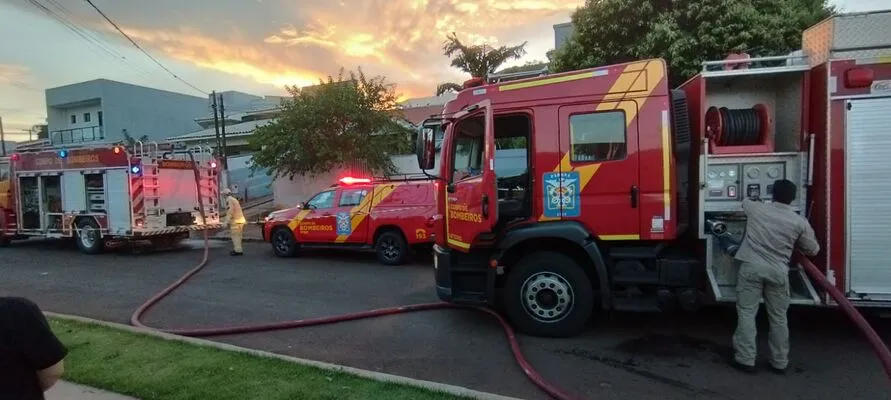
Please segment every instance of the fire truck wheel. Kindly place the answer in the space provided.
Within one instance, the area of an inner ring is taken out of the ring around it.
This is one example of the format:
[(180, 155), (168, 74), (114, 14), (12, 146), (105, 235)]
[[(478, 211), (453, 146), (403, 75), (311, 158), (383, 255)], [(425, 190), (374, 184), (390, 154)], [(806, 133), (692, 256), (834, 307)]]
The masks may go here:
[(576, 335), (582, 332), (592, 312), (594, 304), (594, 293), (591, 282), (582, 268), (571, 258), (559, 253), (551, 252), (536, 252), (521, 259), (509, 273), (504, 292), (504, 305), (508, 315), (517, 329), (533, 336), (550, 337), (567, 337)]
[(81, 251), (88, 254), (96, 254), (102, 251), (104, 247), (104, 242), (100, 234), (99, 228), (94, 220), (88, 218), (78, 221), (76, 226), (78, 230), (77, 237), (77, 244)]
[(379, 234), (375, 242), (375, 252), (380, 262), (386, 265), (400, 265), (406, 262), (408, 255), (408, 245), (401, 232), (394, 230), (388, 230)]
[(295, 256), (298, 248), (293, 232), (288, 229), (280, 228), (272, 232), (270, 241), (272, 244), (274, 254), (278, 257), (291, 257)]

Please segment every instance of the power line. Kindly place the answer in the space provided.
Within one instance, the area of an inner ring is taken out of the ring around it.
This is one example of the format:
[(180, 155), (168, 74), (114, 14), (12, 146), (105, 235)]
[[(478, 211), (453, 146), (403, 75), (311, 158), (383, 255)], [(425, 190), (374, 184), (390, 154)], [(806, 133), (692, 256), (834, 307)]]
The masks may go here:
[(122, 35), (138, 49), (163, 69), (175, 78), (185, 84), (199, 92), (205, 95), (209, 94), (188, 82), (178, 76), (161, 63), (145, 50), (127, 34), (120, 29), (116, 23), (115, 23), (90, 0), (84, 0), (92, 7), (109, 23)]
[[(60, 23), (89, 45), (94, 45), (98, 48), (117, 61), (146, 75), (146, 72), (127, 62), (126, 58), (112, 49), (104, 45), (99, 40), (80, 29), (77, 25), (66, 18), (57, 14), (36, 0), (28, 0), (31, 4), (39, 9), (53, 19)], [(57, 3), (53, 0), (48, 1), (63, 9), (66, 13), (70, 15), (69, 11)]]

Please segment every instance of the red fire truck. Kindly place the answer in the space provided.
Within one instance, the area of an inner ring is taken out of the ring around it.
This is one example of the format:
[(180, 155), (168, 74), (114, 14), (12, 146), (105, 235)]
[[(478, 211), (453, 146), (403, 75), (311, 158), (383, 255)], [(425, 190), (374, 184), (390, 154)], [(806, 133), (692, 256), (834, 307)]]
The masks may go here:
[(294, 256), (299, 248), (341, 248), (362, 250), (373, 249), (381, 263), (388, 265), (399, 265), (406, 262), (414, 249), (426, 246), (428, 250), (434, 239), (432, 232), (436, 223), (435, 183), (424, 176), (395, 179), (374, 180), (366, 178), (345, 177), (328, 189), (320, 192), (296, 207), (271, 213), (266, 219), (263, 229), (263, 238), (271, 243), (275, 255), (281, 257)]
[[(859, 306), (891, 307), (891, 249), (883, 233), (891, 224), (891, 191), (887, 174), (891, 169), (891, 11), (835, 16), (803, 32), (803, 49), (788, 56), (752, 58), (740, 53), (721, 61), (703, 63), (703, 71), (673, 91), (668, 87), (665, 62), (655, 59), (532, 78), (486, 84), (480, 79), (469, 80), (456, 98), (445, 106), (442, 117), (426, 121), (417, 143), (420, 168), (432, 169), (436, 155), (436, 128), (444, 127), (439, 177), (443, 181), (438, 197), (444, 224), (434, 246), (437, 292), (441, 299), (454, 303), (501, 305), (518, 329), (539, 336), (568, 336), (580, 332), (594, 309), (657, 311), (678, 307), (692, 311), (705, 302), (735, 302), (736, 266), (730, 254), (744, 234), (745, 220), (740, 201), (755, 196), (770, 202), (773, 181), (785, 178), (797, 183), (800, 191), (792, 207), (812, 222), (824, 248), (814, 260), (836, 286)], [(833, 305), (826, 294), (819, 292), (796, 264), (789, 271), (794, 305)], [(522, 143), (528, 157), (524, 169), (508, 176), (498, 173), (496, 151), (508, 143)]]
[[(24, 149), (0, 160), (0, 244), (7, 244), (13, 240), (35, 237), (60, 238), (75, 238), (82, 252), (93, 254), (102, 251), (108, 241), (149, 241), (155, 244), (171, 244), (188, 237), (191, 230), (220, 227), (216, 165), (208, 147), (181, 150), (156, 144), (139, 142), (132, 148), (121, 145), (85, 145), (64, 147), (41, 145)], [(199, 210), (199, 195), (203, 201), (206, 221), (202, 221)], [(195, 167), (200, 174), (201, 190), (195, 186)]]

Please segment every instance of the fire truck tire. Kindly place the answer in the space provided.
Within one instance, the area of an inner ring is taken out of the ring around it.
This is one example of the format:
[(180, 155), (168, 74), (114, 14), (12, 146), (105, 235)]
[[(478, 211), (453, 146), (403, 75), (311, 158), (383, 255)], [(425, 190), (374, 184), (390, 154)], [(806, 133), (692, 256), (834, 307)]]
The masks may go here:
[(278, 228), (272, 232), (270, 240), (274, 254), (278, 257), (294, 257), (296, 254), (298, 249), (298, 245), (291, 230), (284, 228)]
[(510, 319), (518, 330), (534, 336), (547, 337), (568, 337), (580, 334), (584, 329), (592, 313), (594, 305), (594, 291), (590, 280), (582, 267), (571, 258), (560, 253), (543, 251), (533, 253), (522, 258), (509, 272), (504, 292), (504, 306)]
[(382, 232), (376, 238), (374, 247), (378, 260), (385, 265), (403, 265), (408, 259), (409, 248), (407, 242), (400, 231), (390, 229)]
[(88, 218), (79, 220), (76, 224), (77, 228), (77, 236), (76, 241), (78, 246), (81, 251), (87, 254), (96, 254), (101, 252), (104, 248), (104, 241), (100, 234), (99, 227), (95, 221)]

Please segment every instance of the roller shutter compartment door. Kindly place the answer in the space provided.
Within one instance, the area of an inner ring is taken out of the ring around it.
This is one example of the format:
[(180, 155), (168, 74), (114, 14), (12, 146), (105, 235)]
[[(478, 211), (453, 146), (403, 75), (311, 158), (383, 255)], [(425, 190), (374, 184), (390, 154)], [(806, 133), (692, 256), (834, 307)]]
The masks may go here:
[(867, 295), (873, 300), (891, 300), (891, 231), (891, 97), (881, 98), (850, 100), (846, 106), (846, 179), (849, 289), (859, 295)]

